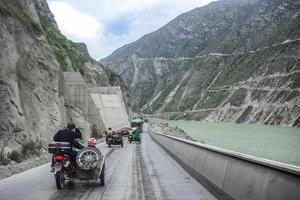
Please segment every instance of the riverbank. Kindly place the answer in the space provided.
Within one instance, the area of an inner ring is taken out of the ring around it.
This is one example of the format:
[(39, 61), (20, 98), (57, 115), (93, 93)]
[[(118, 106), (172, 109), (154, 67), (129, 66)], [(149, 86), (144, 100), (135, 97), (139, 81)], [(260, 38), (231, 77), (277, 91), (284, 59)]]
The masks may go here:
[(168, 123), (170, 127), (177, 127), (181, 129), (198, 142), (225, 149), (263, 158), (294, 165), (300, 166), (300, 159), (299, 155), (300, 149), (300, 129), (289, 127), (254, 124), (219, 123), (177, 120), (170, 120), (152, 119), (151, 121), (163, 123)]
[(176, 137), (182, 138), (188, 140), (195, 141), (192, 137), (181, 129), (177, 127), (172, 127), (168, 125), (168, 123), (151, 122), (150, 125), (153, 130), (159, 133), (160, 133)]

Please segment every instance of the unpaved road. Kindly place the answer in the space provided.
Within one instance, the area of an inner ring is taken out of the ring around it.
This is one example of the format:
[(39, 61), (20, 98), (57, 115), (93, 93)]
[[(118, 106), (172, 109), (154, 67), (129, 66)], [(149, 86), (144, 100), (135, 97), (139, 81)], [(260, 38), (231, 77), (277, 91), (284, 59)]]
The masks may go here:
[(76, 182), (70, 183), (62, 190), (57, 190), (55, 184), (53, 174), (49, 172), (50, 168), (49, 163), (41, 166), (13, 176), (0, 181), (0, 200), (38, 200), (51, 199), (55, 200), (64, 199), (76, 200), (81, 199), (102, 200), (116, 200), (121, 199), (136, 200), (173, 199), (188, 200), (217, 199), (186, 172), (157, 144), (152, 139), (147, 133), (142, 133), (142, 144), (134, 143), (130, 144), (126, 141), (124, 147), (114, 146), (110, 149), (104, 144), (100, 144), (101, 151), (106, 154), (106, 186), (102, 187), (92, 182)]

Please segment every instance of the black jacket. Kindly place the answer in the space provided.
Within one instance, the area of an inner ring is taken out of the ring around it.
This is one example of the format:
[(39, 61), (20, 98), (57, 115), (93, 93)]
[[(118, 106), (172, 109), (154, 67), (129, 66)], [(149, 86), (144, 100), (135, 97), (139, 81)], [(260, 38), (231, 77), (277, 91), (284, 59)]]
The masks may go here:
[(77, 133), (76, 135), (71, 129), (65, 128), (67, 129), (62, 129), (57, 132), (53, 138), (54, 141), (57, 142), (68, 142), (70, 143), (72, 148), (74, 147), (78, 149), (82, 149), (85, 147), (79, 143), (76, 139), (77, 138), (79, 138)]
[(75, 128), (75, 138), (77, 138), (82, 139), (82, 135), (81, 131), (77, 128)]

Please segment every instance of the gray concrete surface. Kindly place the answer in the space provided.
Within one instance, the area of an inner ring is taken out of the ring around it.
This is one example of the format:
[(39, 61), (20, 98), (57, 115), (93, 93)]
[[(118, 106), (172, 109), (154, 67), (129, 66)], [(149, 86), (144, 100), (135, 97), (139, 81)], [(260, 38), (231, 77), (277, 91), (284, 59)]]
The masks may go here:
[(123, 95), (121, 90), (120, 86), (113, 86), (109, 87), (91, 87), (90, 89), (90, 93), (105, 94), (116, 94), (121, 96)]
[(91, 125), (96, 126), (97, 130), (104, 130), (105, 126), (100, 113), (93, 98), (91, 97), (90, 90), (82, 76), (79, 72), (64, 72), (60, 74), (59, 87), (60, 95), (64, 97), (64, 100), (65, 104), (69, 106), (78, 108), (82, 111), (83, 115), (88, 121)]
[(91, 95), (100, 113), (100, 115), (105, 127), (108, 128), (110, 127), (114, 129), (119, 129), (123, 127), (128, 127), (129, 125), (129, 120), (124, 101), (120, 87), (96, 87), (90, 89)]
[(119, 86), (111, 87), (95, 87), (89, 88), (80, 73), (76, 72), (63, 72), (60, 77), (59, 86), (60, 91), (60, 95), (64, 97), (64, 101), (66, 105), (73, 107), (79, 108), (82, 112), (84, 117), (93, 125), (99, 130), (103, 130), (111, 127), (114, 129), (118, 129), (129, 126), (129, 120), (121, 89)]
[(193, 178), (156, 143), (152, 139), (147, 133), (142, 133), (142, 143), (138, 144), (134, 143), (130, 144), (126, 141), (124, 147), (116, 146), (109, 149), (106, 144), (101, 144), (100, 148), (106, 155), (106, 187), (101, 187), (93, 183), (75, 182), (75, 184), (68, 184), (64, 190), (58, 191), (56, 188), (53, 175), (49, 171), (49, 164), (44, 165), (27, 171), (23, 173), (4, 179), (0, 181), (0, 200), (32, 200), (51, 199), (55, 200), (64, 199), (69, 200), (87, 199), (91, 200), (96, 199), (115, 200), (122, 199), (135, 200), (168, 199), (193, 200), (210, 199), (214, 200), (217, 199)]
[(82, 76), (79, 72), (63, 72), (62, 75), (62, 80), (60, 81), (62, 85), (60, 88), (62, 90), (61, 92), (64, 96), (65, 100), (65, 104), (73, 106), (79, 108), (84, 114), (86, 116), (88, 112), (89, 94), (88, 87)]
[(158, 143), (191, 174), (208, 189), (220, 199), (265, 200), (284, 200), (282, 199), (296, 200), (300, 200), (300, 167), (285, 164), (252, 156), (242, 154), (206, 145), (199, 143), (178, 138), (157, 133), (152, 131), (151, 135), (157, 143)]
[(105, 130), (105, 126), (100, 114), (100, 113), (97, 106), (96, 105), (96, 104), (91, 96), (89, 96), (88, 113), (88, 120), (91, 124), (95, 125), (98, 130)]

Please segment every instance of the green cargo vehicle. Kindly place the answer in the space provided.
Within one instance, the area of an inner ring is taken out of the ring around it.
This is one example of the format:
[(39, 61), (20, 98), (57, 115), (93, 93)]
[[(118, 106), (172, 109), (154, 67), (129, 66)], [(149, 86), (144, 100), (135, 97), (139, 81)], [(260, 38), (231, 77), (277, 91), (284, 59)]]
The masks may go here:
[(135, 119), (131, 120), (131, 128), (135, 128), (133, 127), (139, 128), (139, 129), (142, 134), (143, 130), (143, 125), (144, 121), (143, 118), (139, 117), (136, 117), (138, 118), (133, 118)]

